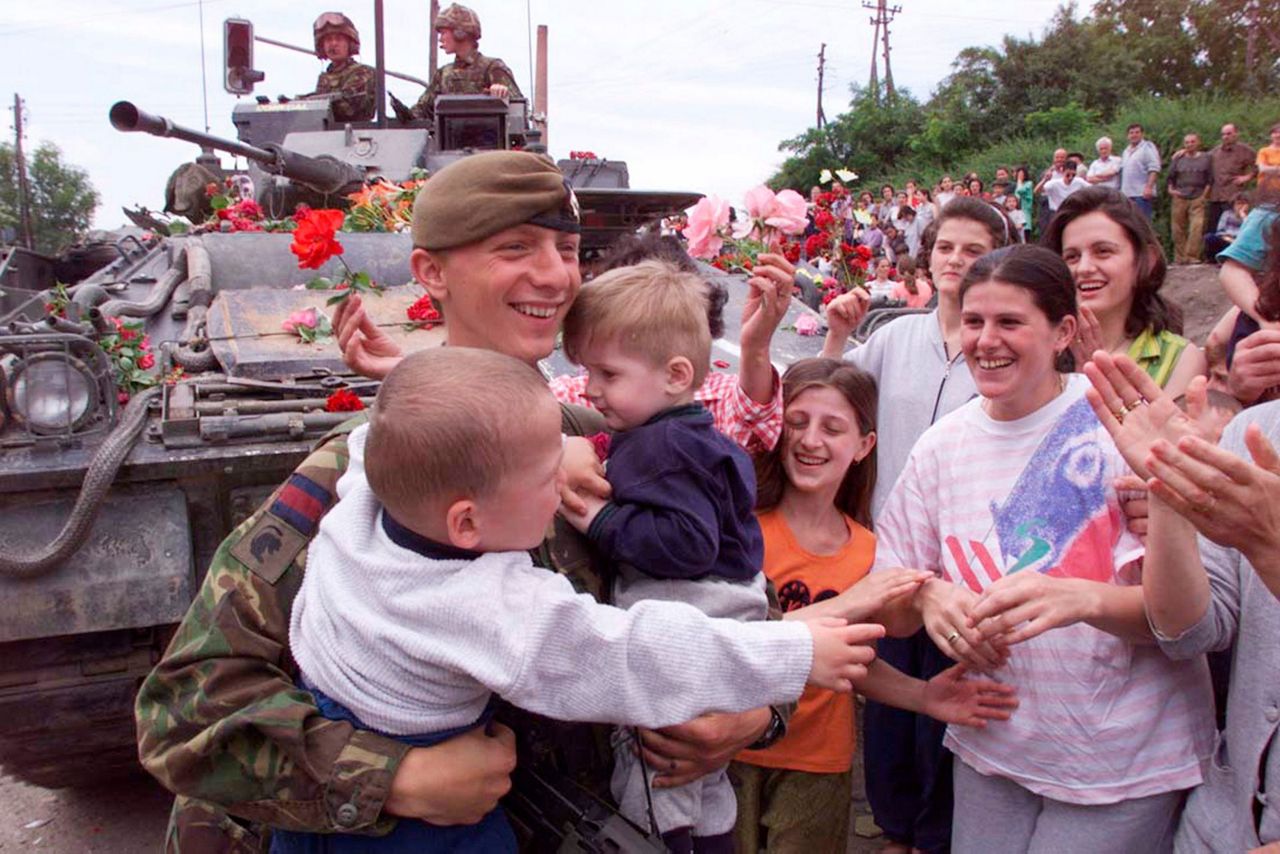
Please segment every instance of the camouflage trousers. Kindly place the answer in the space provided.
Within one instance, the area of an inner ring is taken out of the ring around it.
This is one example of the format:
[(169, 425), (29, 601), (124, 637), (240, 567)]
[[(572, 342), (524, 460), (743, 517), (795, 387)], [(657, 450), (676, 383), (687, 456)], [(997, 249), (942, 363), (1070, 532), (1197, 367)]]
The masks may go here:
[(737, 794), (738, 816), (735, 831), (737, 850), (740, 854), (755, 854), (760, 851), (803, 854), (843, 854), (848, 844), (852, 771), (827, 774), (768, 768), (734, 761), (728, 769)]

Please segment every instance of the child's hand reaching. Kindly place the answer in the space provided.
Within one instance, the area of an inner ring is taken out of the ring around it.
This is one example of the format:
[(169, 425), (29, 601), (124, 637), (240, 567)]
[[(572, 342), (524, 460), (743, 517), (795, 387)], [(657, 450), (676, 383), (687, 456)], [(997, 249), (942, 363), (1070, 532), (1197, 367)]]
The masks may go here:
[(563, 460), (561, 466), (562, 482), (561, 487), (562, 515), (577, 528), (576, 518), (587, 516), (585, 523), (579, 530), (583, 530), (611, 495), (611, 488), (605, 477), (605, 471), (592, 442), (584, 437), (572, 436), (565, 439)]
[(842, 693), (851, 693), (854, 681), (865, 679), (868, 667), (875, 658), (874, 642), (885, 635), (884, 627), (877, 624), (847, 624), (843, 619), (827, 617), (816, 620), (803, 621), (813, 635), (813, 659), (808, 684)]
[(987, 679), (963, 679), (968, 670), (965, 664), (956, 664), (925, 683), (923, 713), (943, 722), (984, 729), (988, 720), (1008, 720), (1018, 703), (1013, 686), (1006, 685)]

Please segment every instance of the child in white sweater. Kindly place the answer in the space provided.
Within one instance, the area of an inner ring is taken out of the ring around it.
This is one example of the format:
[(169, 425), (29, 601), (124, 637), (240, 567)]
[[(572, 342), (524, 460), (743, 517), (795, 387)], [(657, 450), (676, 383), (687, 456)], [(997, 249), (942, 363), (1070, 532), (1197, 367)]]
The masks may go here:
[[(709, 618), (693, 607), (675, 602), (643, 602), (623, 612), (575, 592), (567, 577), (534, 566), (527, 551), (542, 543), (559, 504), (561, 449), (560, 410), (538, 374), (521, 362), (493, 352), (450, 347), (408, 356), (385, 380), (368, 425), (350, 434), (351, 466), (338, 485), (339, 502), (325, 517), (309, 552), (307, 573), (292, 612), (290, 646), (322, 713), (417, 744), (434, 743), (487, 722), (494, 693), (523, 708), (560, 719), (659, 727), (680, 723), (709, 711), (737, 712), (796, 699), (806, 683), (848, 692), (874, 656), (867, 644), (882, 633), (881, 627), (845, 626), (839, 622), (745, 622)], [(388, 838), (358, 837), (360, 850), (422, 850), (447, 843), (459, 850), (514, 850), (514, 837), (499, 809), (475, 826), (448, 829), (403, 820)], [(277, 833), (272, 851), (303, 850), (307, 834)]]

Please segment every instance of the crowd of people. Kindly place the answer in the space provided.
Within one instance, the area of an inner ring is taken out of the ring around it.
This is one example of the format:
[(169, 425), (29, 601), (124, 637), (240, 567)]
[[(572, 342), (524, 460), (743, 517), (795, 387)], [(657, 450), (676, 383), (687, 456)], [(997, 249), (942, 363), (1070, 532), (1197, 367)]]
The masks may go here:
[[(1260, 852), (1280, 850), (1280, 454), (1280, 220), (1261, 153), (1259, 198), (1221, 250), (1222, 284), (1235, 305), (1202, 349), (1182, 336), (1180, 311), (1161, 296), (1167, 261), (1149, 219), (1161, 161), (1136, 125), (1120, 158), (1105, 138), (1084, 174), (1066, 151), (1034, 187), (1027, 168), (997, 170), (989, 192), (980, 176), (855, 194), (840, 186), (821, 205), (866, 252), (868, 284), (829, 301), (823, 355), (776, 370), (770, 344), (793, 299), (797, 269), (784, 253), (760, 253), (746, 282), (737, 376), (711, 371), (711, 341), (723, 333), (724, 283), (686, 256), (677, 238), (625, 236), (582, 284), (579, 204), (557, 167), (532, 152), (482, 152), (434, 174), (414, 203), (410, 272), (441, 309), (448, 346), (406, 356), (352, 294), (332, 320), (347, 365), (382, 384), (375, 406), (332, 433), (218, 550), (199, 594), (137, 699), (141, 762), (175, 794), (169, 851), (510, 851), (560, 827), (527, 819), (528, 791), (500, 804), (516, 776), (614, 804), (650, 849), (680, 852), (843, 851), (847, 843), (856, 693), (867, 697), (863, 751), (868, 797), (891, 854), (920, 852)], [(1189, 136), (1168, 172), (1168, 187), (1205, 196), (1219, 179)], [(855, 347), (849, 337), (875, 300), (906, 296), (926, 310), (895, 319)], [(583, 372), (547, 382), (536, 367), (559, 344)], [(1235, 646), (1215, 686), (1205, 656)], [(1031, 216), (1037, 193), (1053, 208), (1049, 221)], [(609, 833), (596, 818), (574, 832)]]
[[(878, 200), (872, 192), (849, 193), (838, 180), (828, 190), (841, 198), (834, 210), (845, 222), (846, 239), (852, 244), (869, 246), (876, 257), (887, 256), (892, 267), (903, 254), (917, 255), (923, 233), (944, 205), (955, 197), (979, 198), (1003, 210), (1020, 241), (1026, 243), (1046, 233), (1057, 211), (1071, 194), (1092, 187), (1107, 187), (1123, 193), (1150, 221), (1161, 183), (1171, 202), (1170, 230), (1175, 263), (1196, 264), (1213, 257), (1235, 238), (1254, 198), (1280, 194), (1280, 123), (1270, 127), (1270, 143), (1256, 150), (1240, 140), (1236, 125), (1229, 123), (1221, 127), (1221, 143), (1205, 151), (1199, 133), (1189, 132), (1164, 168), (1160, 152), (1138, 123), (1127, 129), (1127, 145), (1117, 154), (1109, 136), (1096, 140), (1096, 159), (1061, 148), (1054, 151), (1051, 165), (1035, 178), (1030, 166), (997, 167), (988, 182), (976, 173), (966, 173), (958, 182), (946, 174), (930, 189), (919, 180), (908, 180), (900, 191), (890, 184), (881, 185)], [(825, 190), (816, 185), (809, 192), (814, 203)]]

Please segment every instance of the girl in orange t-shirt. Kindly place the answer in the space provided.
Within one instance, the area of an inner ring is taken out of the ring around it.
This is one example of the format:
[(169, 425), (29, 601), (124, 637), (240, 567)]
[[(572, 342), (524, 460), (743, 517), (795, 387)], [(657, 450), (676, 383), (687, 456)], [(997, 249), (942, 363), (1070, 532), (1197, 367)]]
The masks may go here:
[[(795, 363), (783, 377), (784, 429), (776, 448), (757, 459), (758, 491), (757, 512), (765, 541), (764, 571), (776, 588), (787, 618), (834, 616), (857, 622), (875, 613), (887, 601), (913, 592), (926, 575), (905, 568), (867, 576), (875, 555), (875, 538), (869, 529), (870, 498), (875, 484), (876, 390), (874, 378), (850, 364), (834, 359), (810, 359)], [(737, 841), (739, 851), (843, 851), (847, 843), (851, 769), (855, 743), (853, 695), (806, 688), (783, 738), (767, 749), (741, 751), (731, 767), (738, 799)], [(927, 683), (906, 676), (878, 661), (856, 689), (879, 700), (952, 722), (982, 726), (987, 719), (1007, 719), (1014, 702), (1009, 688), (984, 680), (962, 681), (963, 668), (956, 666)]]

